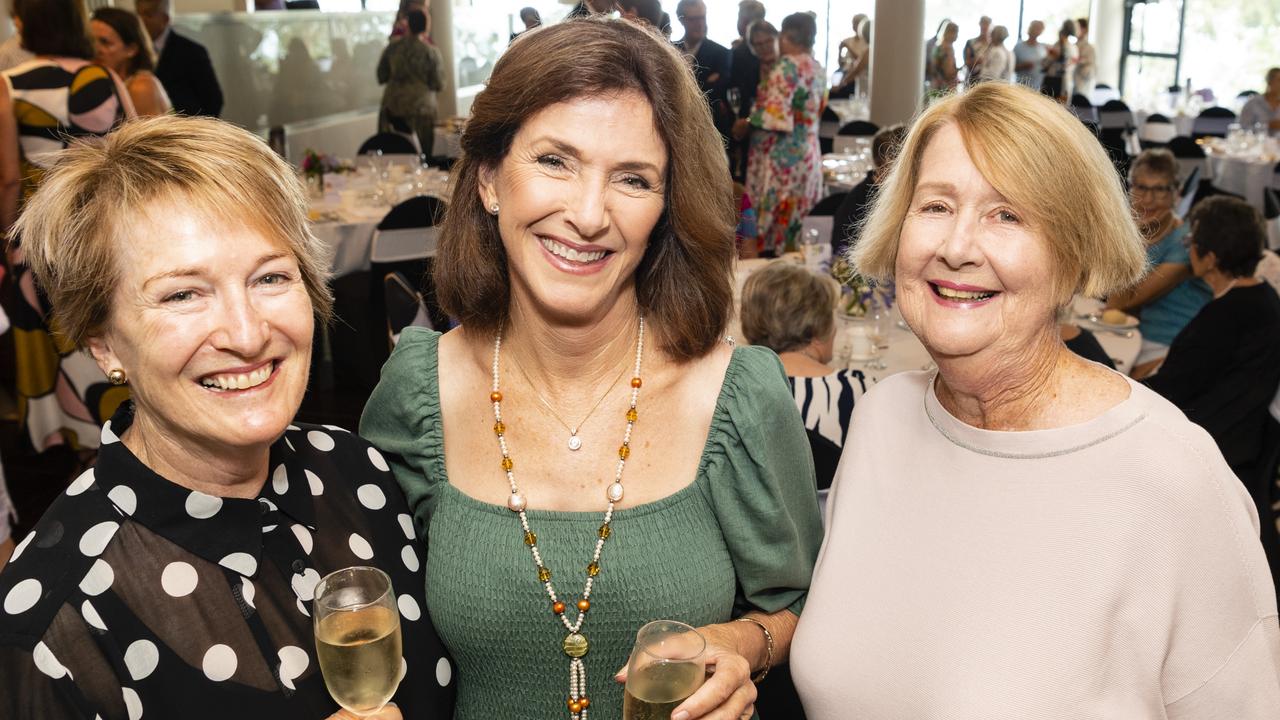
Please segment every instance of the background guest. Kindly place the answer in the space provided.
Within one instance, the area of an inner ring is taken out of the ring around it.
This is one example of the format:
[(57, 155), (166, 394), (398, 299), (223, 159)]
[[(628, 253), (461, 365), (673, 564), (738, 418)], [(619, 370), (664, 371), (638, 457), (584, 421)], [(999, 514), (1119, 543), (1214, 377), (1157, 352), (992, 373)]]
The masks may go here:
[(1077, 32), (1075, 45), (1077, 54), (1077, 61), (1073, 73), (1073, 94), (1080, 94), (1087, 98), (1091, 98), (1096, 86), (1096, 50), (1089, 40), (1089, 18), (1077, 18), (1075, 22)]
[(1268, 133), (1274, 135), (1280, 132), (1280, 67), (1271, 67), (1266, 74), (1266, 87), (1264, 92), (1253, 96), (1245, 104), (1240, 115), (1240, 123), (1243, 128), (1250, 129), (1260, 126)]
[(1107, 300), (1107, 306), (1139, 315), (1143, 346), (1134, 364), (1133, 377), (1142, 378), (1167, 354), (1169, 345), (1177, 335), (1211, 298), (1211, 290), (1203, 281), (1193, 276), (1185, 242), (1187, 227), (1174, 213), (1177, 197), (1178, 163), (1170, 152), (1163, 149), (1150, 149), (1138, 156), (1131, 165), (1129, 186), (1131, 203), (1144, 239), (1150, 272), (1133, 288), (1112, 294)]
[[(15, 221), (21, 205), (41, 184), (44, 174), (73, 136), (104, 135), (133, 113), (127, 92), (105, 67), (92, 63), (93, 50), (84, 5), (80, 0), (15, 0), (13, 7), (20, 22), (24, 47), (36, 54), (37, 59), (4, 72), (0, 93), (0, 163), (0, 225), (7, 231)], [(29, 271), (19, 238), (11, 239), (7, 249), (18, 296), (12, 311), (20, 423), (37, 453), (61, 444), (80, 453), (79, 461), (89, 462), (98, 443), (98, 430), (128, 393), (124, 388), (108, 388), (106, 378), (87, 356), (55, 340), (48, 324), (50, 305)]]
[(938, 370), (897, 373), (882, 380), (858, 403), (829, 502), (824, 544), (792, 652), (792, 672), (810, 720), (862, 717), (1074, 717), (1085, 706), (1098, 716), (1270, 719), (1280, 705), (1280, 636), (1276, 600), (1251, 501), (1207, 434), (1151, 389), (1067, 350), (1060, 338), (1055, 315), (1077, 292), (1096, 297), (1133, 283), (1144, 272), (1143, 244), (1113, 165), (1094, 135), (1061, 105), (1016, 84), (984, 83), (934, 104), (917, 120), (883, 187), (852, 260), (865, 277), (894, 283), (903, 318), (926, 347)]
[(429, 17), (421, 11), (415, 10), (408, 14), (408, 33), (400, 38), (392, 40), (381, 56), (377, 69), (378, 82), (385, 85), (381, 104), (383, 124), (379, 129), (383, 132), (394, 130), (402, 132), (412, 131), (417, 136), (420, 153), (428, 157), (433, 155), (434, 129), (437, 115), (436, 94), (445, 87), (443, 61), (438, 49), (429, 43)]
[(1280, 300), (1271, 285), (1254, 276), (1267, 235), (1260, 214), (1245, 201), (1228, 196), (1215, 196), (1198, 203), (1188, 218), (1189, 259), (1194, 274), (1209, 285), (1214, 296), (1178, 334), (1157, 374), (1147, 379), (1147, 384), (1181, 409), (1189, 419), (1209, 431), (1235, 475), (1246, 485), (1256, 505), (1262, 528), (1262, 539), (1275, 577), (1280, 577), (1280, 545), (1275, 522), (1275, 468), (1266, 464), (1268, 429), (1275, 423), (1267, 409), (1280, 388)]
[(510, 34), (510, 40), (514, 41), (518, 37), (525, 32), (541, 26), (542, 23), (540, 15), (535, 7), (525, 7), (520, 10), (519, 15), (520, 19), (524, 26), (524, 30)]
[(162, 116), (125, 124), (101, 143), (81, 142), (65, 150), (15, 227), (69, 345), (86, 350), (117, 387), (129, 386), (133, 395), (101, 430), (102, 446), (96, 465), (71, 483), (20, 546), (0, 577), (0, 716), (17, 720), (102, 717), (220, 717), (229, 709), (244, 718), (321, 718), (337, 710), (320, 673), (312, 620), (313, 588), (323, 575), (351, 565), (373, 565), (389, 575), (399, 601), (404, 677), (394, 698), (407, 717), (445, 717), (452, 710), (452, 690), (439, 667), (450, 667), (424, 609), (422, 549), (409, 540), (407, 508), (384, 459), (358, 436), (334, 427), (292, 423), (307, 386), (315, 319), (328, 319), (327, 255), (309, 230), (304, 189), (293, 169), (250, 132), (212, 119)]
[[(514, 697), (524, 718), (580, 715), (585, 694), (591, 717), (621, 717), (623, 668), (639, 627), (657, 618), (677, 618), (698, 627), (708, 642), (706, 683), (674, 710), (675, 717), (737, 718), (750, 714), (756, 691), (749, 677), (784, 659), (821, 530), (804, 432), (776, 356), (765, 348), (731, 347), (722, 338), (732, 304), (733, 208), (727, 166), (688, 63), (668, 42), (630, 22), (592, 18), (547, 27), (510, 46), (472, 106), (434, 272), (441, 305), (462, 324), (444, 335), (417, 327), (405, 330), (363, 415), (360, 432), (384, 450), (431, 545), (428, 584), (432, 616), (459, 663), (458, 720), (511, 716)], [(591, 645), (584, 658), (565, 657), (566, 626), (580, 629)]]
[(703, 0), (681, 0), (677, 3), (676, 15), (684, 30), (684, 37), (674, 45), (692, 59), (696, 78), (710, 108), (714, 124), (726, 145), (735, 115), (727, 100), (727, 92), (731, 82), (732, 55), (728, 49), (707, 37), (707, 8)]
[(953, 90), (957, 87), (958, 79), (954, 43), (958, 37), (959, 27), (956, 23), (948, 23), (943, 29), (942, 33), (937, 39), (930, 56), (927, 70), (928, 74), (930, 92), (936, 96)]
[(833, 257), (839, 257), (856, 242), (857, 233), (870, 207), (877, 189), (891, 162), (907, 133), (906, 125), (894, 125), (880, 130), (874, 137), (872, 143), (872, 159), (874, 167), (859, 184), (850, 191), (835, 212), (833, 219)]
[(111, 70), (124, 81), (137, 115), (146, 116), (164, 114), (172, 108), (162, 85), (153, 72), (155, 65), (155, 55), (150, 38), (137, 15), (126, 10), (108, 7), (95, 9), (89, 26), (95, 45), (95, 61)]
[(979, 35), (966, 41), (962, 51), (963, 65), (967, 84), (973, 84), (981, 75), (981, 65), (986, 55), (987, 50), (992, 41), (991, 28), (992, 19), (984, 14), (979, 21)]
[(607, 14), (612, 12), (616, 9), (615, 4), (615, 0), (580, 0), (567, 15), (565, 20), (583, 17), (587, 17), (598, 14)]
[(13, 9), (13, 4), (9, 5), (9, 16), (14, 25), (14, 33), (0, 44), (0, 71), (9, 69), (34, 58), (34, 54), (22, 47), (21, 28), (21, 23)]
[(779, 38), (780, 57), (765, 77), (749, 122), (752, 128), (747, 188), (757, 209), (761, 248), (767, 252), (782, 252), (796, 243), (803, 219), (822, 195), (821, 153), (817, 134), (825, 88), (824, 72), (812, 54), (817, 25), (807, 13), (794, 13), (784, 18)]
[(1044, 23), (1039, 20), (1033, 20), (1028, 26), (1026, 32), (1027, 36), (1025, 40), (1019, 42), (1014, 46), (1013, 53), (1015, 61), (1014, 69), (1017, 82), (1038, 91), (1041, 87), (1044, 75), (1043, 62), (1049, 50), (1038, 39), (1044, 30)]
[(163, 85), (176, 113), (187, 115), (205, 115), (217, 117), (223, 108), (223, 94), (207, 51), (201, 44), (173, 31), (171, 24), (171, 0), (135, 0), (135, 10), (147, 29), (157, 55), (155, 74)]
[(991, 41), (979, 65), (978, 74), (978, 81), (985, 81), (1012, 82), (1014, 74), (1014, 55), (1003, 45), (1008, 37), (1008, 30), (1002, 25), (993, 28), (991, 35)]
[(852, 22), (853, 35), (840, 41), (838, 61), (842, 75), (840, 83), (833, 87), (831, 93), (833, 97), (846, 97), (860, 93), (867, 94), (867, 78), (870, 61), (870, 25), (866, 14), (854, 14)]
[(742, 292), (741, 321), (744, 338), (752, 345), (761, 345), (775, 351), (781, 360), (807, 432), (814, 463), (820, 501), (824, 502), (844, 446), (854, 405), (866, 390), (864, 374), (859, 370), (837, 369), (831, 366), (834, 353), (836, 327), (833, 313), (838, 297), (835, 283), (829, 278), (817, 276), (802, 266), (782, 260), (775, 261), (756, 271), (747, 279)]
[(628, 20), (640, 22), (657, 31), (661, 22), (662, 10), (658, 0), (617, 0), (617, 4), (621, 17)]
[(1044, 72), (1041, 84), (1041, 92), (1064, 103), (1069, 100), (1073, 90), (1072, 78), (1078, 58), (1077, 51), (1071, 40), (1077, 32), (1074, 21), (1069, 19), (1061, 25), (1056, 43), (1048, 50), (1042, 64)]
[[(738, 22), (739, 39), (735, 40), (731, 49), (731, 72), (728, 95), (732, 101), (736, 93), (736, 107), (730, 107), (735, 111), (736, 121), (748, 118), (757, 95), (761, 74), (760, 62), (751, 46), (750, 33), (754, 24), (764, 20), (766, 9), (759, 0), (742, 0), (739, 5)], [(736, 132), (732, 132), (729, 147), (730, 171), (735, 182), (745, 182), (747, 164), (750, 144)]]

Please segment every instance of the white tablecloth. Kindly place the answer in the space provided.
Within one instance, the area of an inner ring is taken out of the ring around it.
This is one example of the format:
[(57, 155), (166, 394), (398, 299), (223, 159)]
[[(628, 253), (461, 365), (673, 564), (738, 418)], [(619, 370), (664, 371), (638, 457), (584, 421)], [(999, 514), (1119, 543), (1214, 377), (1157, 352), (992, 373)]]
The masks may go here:
[[(932, 359), (923, 345), (904, 323), (895, 322), (891, 326), (886, 343), (888, 347), (881, 350), (880, 360), (886, 367), (882, 369), (870, 368), (874, 361), (849, 362), (848, 367), (860, 369), (872, 383), (898, 372), (927, 369), (934, 366)], [(1141, 348), (1141, 335), (1136, 329), (1117, 333), (1075, 316), (1072, 320), (1092, 332), (1106, 353), (1111, 357), (1119, 372), (1129, 374)], [(738, 342), (747, 343), (742, 336), (739, 314), (743, 287), (748, 277), (754, 272), (774, 260), (757, 258), (738, 261), (735, 267), (734, 311), (730, 321), (728, 335)], [(1078, 297), (1072, 308), (1077, 315), (1100, 311), (1102, 304), (1097, 301)], [(839, 333), (847, 331), (838, 323), (837, 349), (846, 346), (841, 342), (846, 339)], [(902, 319), (895, 306), (894, 321)], [(788, 256), (779, 261), (797, 261), (795, 257)]]
[[(895, 322), (890, 330), (886, 348), (882, 348), (879, 361), (850, 361), (848, 367), (862, 370), (870, 382), (876, 382), (885, 377), (903, 371), (930, 369), (935, 366), (928, 352), (916, 336), (902, 323)], [(1141, 348), (1141, 335), (1137, 330), (1114, 332), (1094, 323), (1077, 318), (1073, 321), (1083, 328), (1090, 330), (1121, 373), (1129, 374)], [(893, 313), (895, 320), (902, 320), (895, 306)], [(836, 348), (840, 348), (842, 338), (837, 336)], [(870, 366), (884, 364), (883, 370)]]
[(372, 179), (363, 170), (353, 176), (341, 178), (337, 188), (330, 182), (330, 188), (323, 198), (314, 199), (311, 209), (312, 216), (319, 219), (312, 224), (312, 232), (329, 252), (329, 266), (334, 277), (371, 269), (370, 254), (373, 235), (379, 223), (391, 208), (390, 200), (404, 200), (418, 192), (448, 199), (447, 177), (437, 172), (417, 182), (408, 174), (398, 177), (398, 182), (383, 196), (373, 196)]
[(1275, 162), (1254, 157), (1244, 157), (1227, 154), (1211, 153), (1207, 159), (1213, 185), (1222, 190), (1239, 195), (1261, 212), (1265, 210), (1264, 191), (1273, 181)]

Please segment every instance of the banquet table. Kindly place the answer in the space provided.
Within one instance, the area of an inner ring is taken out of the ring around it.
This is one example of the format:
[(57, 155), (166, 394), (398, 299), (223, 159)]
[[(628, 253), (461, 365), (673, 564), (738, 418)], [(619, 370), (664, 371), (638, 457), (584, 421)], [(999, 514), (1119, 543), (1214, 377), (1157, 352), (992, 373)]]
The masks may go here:
[[(880, 347), (880, 357), (868, 360), (848, 360), (843, 364), (847, 367), (862, 370), (867, 379), (873, 383), (896, 373), (914, 370), (931, 370), (936, 367), (926, 349), (901, 318), (896, 305), (892, 310), (893, 323), (884, 342)], [(1129, 330), (1114, 330), (1086, 318), (1088, 314), (1101, 309), (1101, 303), (1080, 297), (1075, 304), (1075, 309), (1088, 309), (1087, 313), (1073, 313), (1072, 322), (1091, 331), (1116, 366), (1116, 370), (1126, 375), (1130, 372), (1141, 348), (1141, 335), (1136, 328)], [(849, 331), (843, 327), (838, 333), (835, 346), (838, 350), (847, 339), (840, 334)]]
[[(835, 365), (862, 370), (867, 379), (873, 383), (899, 372), (919, 370), (930, 370), (936, 367), (924, 346), (904, 322), (896, 306), (892, 310), (892, 321), (877, 358), (868, 360), (836, 359)], [(1142, 336), (1137, 329), (1113, 329), (1090, 320), (1089, 316), (1102, 310), (1102, 302), (1077, 296), (1071, 306), (1071, 321), (1092, 332), (1105, 352), (1111, 357), (1118, 371), (1127, 375), (1131, 370), (1141, 348)], [(756, 258), (738, 261), (735, 267), (735, 292), (734, 311), (727, 334), (737, 342), (745, 343), (738, 316), (744, 284), (751, 274), (771, 262), (801, 262), (797, 255), (788, 255), (778, 260)], [(849, 347), (849, 327), (837, 318), (837, 336), (835, 344), (838, 359), (842, 348)]]
[(334, 278), (370, 269), (372, 240), (378, 224), (394, 204), (420, 193), (448, 199), (448, 175), (439, 170), (429, 170), (417, 175), (408, 170), (375, 179), (370, 169), (362, 168), (348, 177), (328, 179), (323, 197), (313, 198), (311, 207), (312, 231), (328, 253), (328, 264)]
[(1206, 153), (1210, 177), (1214, 186), (1221, 190), (1239, 195), (1261, 212), (1265, 210), (1265, 189), (1273, 185), (1276, 165), (1276, 158), (1255, 155), (1237, 154), (1221, 152)]

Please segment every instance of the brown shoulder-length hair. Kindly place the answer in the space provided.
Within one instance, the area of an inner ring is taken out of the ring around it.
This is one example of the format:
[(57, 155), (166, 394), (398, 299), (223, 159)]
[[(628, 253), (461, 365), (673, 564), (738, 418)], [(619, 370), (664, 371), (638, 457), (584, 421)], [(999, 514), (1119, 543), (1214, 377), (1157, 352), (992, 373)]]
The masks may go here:
[(21, 39), (23, 47), (32, 54), (87, 59), (93, 59), (94, 48), (88, 32), (87, 12), (84, 0), (13, 0), (13, 13), (22, 23)]
[(638, 304), (655, 329), (660, 349), (679, 362), (704, 356), (722, 336), (733, 302), (731, 271), (734, 254), (735, 207), (725, 153), (691, 69), (670, 43), (654, 32), (622, 20), (585, 18), (539, 28), (522, 35), (498, 61), (486, 88), (476, 98), (461, 142), (462, 156), (454, 168), (453, 198), (443, 222), (433, 277), (441, 307), (472, 331), (493, 333), (505, 322), (511, 300), (507, 262), (496, 219), (483, 206), (478, 189), (482, 169), (494, 169), (505, 157), (520, 126), (538, 112), (557, 103), (620, 92), (638, 92), (650, 102), (655, 126), (668, 152), (664, 207), (635, 275)]
[(111, 7), (101, 7), (94, 11), (91, 19), (102, 22), (111, 27), (117, 34), (126, 48), (130, 45), (137, 46), (137, 52), (129, 61), (126, 75), (131, 76), (140, 71), (154, 71), (156, 63), (156, 54), (149, 35), (145, 29), (139, 16), (127, 10)]

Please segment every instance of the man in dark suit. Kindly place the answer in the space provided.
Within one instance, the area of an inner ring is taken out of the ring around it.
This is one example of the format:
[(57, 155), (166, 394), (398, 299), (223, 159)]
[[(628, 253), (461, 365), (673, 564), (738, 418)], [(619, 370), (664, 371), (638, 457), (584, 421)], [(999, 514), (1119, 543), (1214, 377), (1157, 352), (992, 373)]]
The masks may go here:
[(580, 0), (577, 4), (566, 17), (566, 19), (572, 19), (578, 17), (585, 17), (597, 14), (609, 13), (614, 10), (614, 0)]
[(706, 6), (702, 0), (681, 0), (677, 5), (677, 18), (684, 28), (684, 38), (675, 45), (693, 60), (697, 82), (707, 99), (715, 125), (726, 145), (734, 119), (734, 114), (727, 100), (727, 93), (731, 79), (732, 55), (728, 49), (706, 37), (707, 29)]
[(205, 115), (216, 117), (220, 114), (223, 104), (223, 96), (207, 50), (200, 44), (174, 32), (170, 24), (171, 0), (136, 0), (136, 11), (152, 39), (158, 58), (155, 73), (169, 97), (175, 112), (186, 115)]

